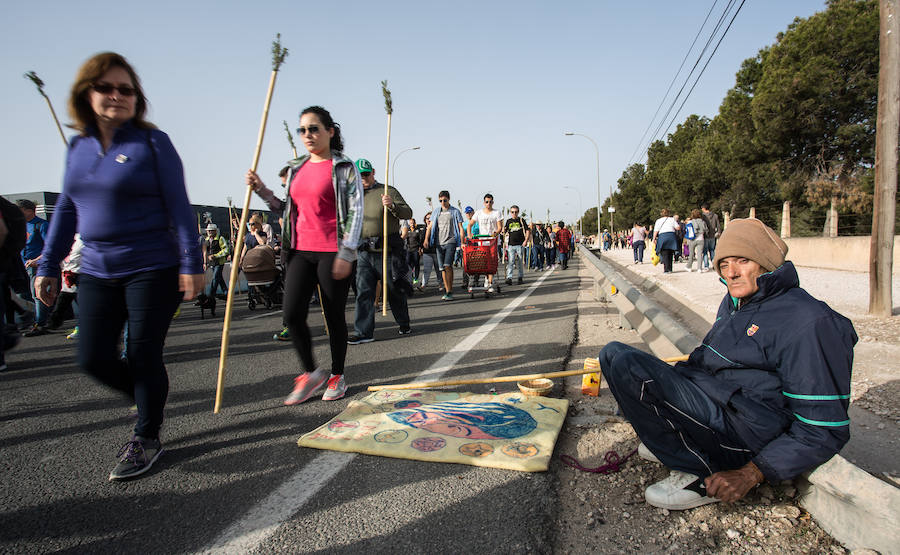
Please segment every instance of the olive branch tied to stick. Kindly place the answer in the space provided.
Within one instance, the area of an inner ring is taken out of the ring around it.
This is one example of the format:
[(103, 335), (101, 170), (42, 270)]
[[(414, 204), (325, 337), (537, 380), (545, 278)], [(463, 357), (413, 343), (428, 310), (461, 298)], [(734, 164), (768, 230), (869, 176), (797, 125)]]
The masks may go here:
[[(387, 114), (387, 133), (386, 162), (384, 168), (384, 195), (389, 195), (388, 188), (389, 178), (388, 171), (390, 163), (390, 148), (391, 126), (391, 120), (393, 109), (391, 93), (387, 87), (388, 83), (386, 79), (381, 82), (382, 91), (385, 101), (385, 110)], [(388, 209), (385, 205), (383, 208), (383, 216), (382, 271), (382, 298), (387, 300), (387, 267), (388, 241), (387, 232), (388, 228), (387, 223)], [(382, 315), (386, 317), (387, 305), (385, 301), (382, 305)]]
[[(223, 327), (214, 412), (218, 413), (221, 407), (224, 384), (224, 376), (228, 350), (231, 317), (239, 267), (239, 249), (242, 245), (249, 216), (249, 207), (253, 188), (249, 184), (246, 191), (238, 233), (235, 243), (235, 249), (230, 276)], [(280, 32), (272, 44), (272, 69), (251, 168), (252, 173), (257, 171), (270, 106), (278, 71), (288, 54), (288, 49), (281, 46)]]
[(61, 137), (66, 146), (67, 142), (61, 126), (51, 102), (49, 98), (43, 89), (44, 83), (33, 70), (24, 74), (24, 77), (32, 81), (35, 85), (38, 91), (45, 100), (46, 101)]

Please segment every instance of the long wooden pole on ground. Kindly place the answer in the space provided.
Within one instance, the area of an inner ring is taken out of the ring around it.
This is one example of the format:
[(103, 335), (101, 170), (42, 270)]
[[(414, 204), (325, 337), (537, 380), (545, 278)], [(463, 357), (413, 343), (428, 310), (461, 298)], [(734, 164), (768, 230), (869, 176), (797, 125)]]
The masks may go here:
[[(221, 407), (224, 384), (225, 369), (228, 351), (230, 325), (239, 268), (237, 261), (234, 257), (232, 265), (229, 281), (221, 344), (214, 413), (218, 413)], [(273, 66), (262, 116), (255, 150), (250, 170), (254, 173), (257, 169), (270, 106), (278, 71), (288, 53), (287, 49), (282, 47), (280, 43), (280, 34), (278, 34), (272, 46)], [(236, 245), (242, 245), (249, 215), (249, 206), (253, 189), (249, 184), (246, 191), (236, 242)]]
[[(387, 223), (388, 213), (388, 208), (384, 205), (383, 210), (382, 274), (382, 315), (386, 316), (387, 312), (388, 286), (388, 274), (387, 270), (388, 248), (388, 227)], [(384, 195), (388, 195), (389, 172), (390, 160), (390, 150), (392, 107), (392, 99), (390, 90), (387, 87), (387, 79), (381, 82), (383, 95), (385, 100), (385, 108), (387, 115), (387, 127), (386, 156), (384, 184)]]
[(879, 53), (880, 62), (876, 132), (875, 185), (871, 242), (870, 247), (869, 314), (886, 319), (892, 315), (892, 274), (898, 168), (898, 132), (900, 128), (900, 21), (900, 0), (880, 0), (880, 31)]
[(58, 118), (50, 100), (43, 89), (44, 83), (33, 70), (23, 75), (24, 77), (30, 80), (34, 83), (42, 97), (44, 98), (47, 104), (60, 135), (64, 145), (68, 146), (66, 138)]
[[(320, 284), (316, 284), (317, 289), (320, 309), (323, 319), (326, 335), (330, 335), (327, 322), (324, 311), (324, 303)], [(291, 147), (294, 159), (298, 159), (298, 152), (294, 142), (293, 137), (289, 129), (287, 122), (283, 120), (283, 124)], [(282, 245), (282, 249), (284, 249), (285, 245)], [(286, 186), (287, 191), (287, 183)]]
[[(492, 383), (515, 382), (526, 380), (545, 378), (556, 378), (587, 374), (597, 372), (597, 368), (576, 370), (522, 375), (481, 378), (427, 382), (418, 382), (399, 384), (369, 386), (368, 391), (419, 389), (449, 386)], [(668, 363), (688, 360), (689, 355), (661, 359)]]

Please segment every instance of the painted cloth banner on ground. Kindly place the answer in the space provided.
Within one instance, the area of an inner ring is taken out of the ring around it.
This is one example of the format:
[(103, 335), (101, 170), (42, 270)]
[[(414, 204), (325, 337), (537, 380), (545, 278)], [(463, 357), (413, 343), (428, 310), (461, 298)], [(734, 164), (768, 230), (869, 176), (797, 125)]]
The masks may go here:
[(326, 424), (302, 436), (298, 441), (299, 446), (434, 462), (449, 462), (524, 471), (546, 471), (561, 427), (567, 412), (568, 400), (542, 397), (528, 397), (516, 392), (496, 395), (421, 390), (376, 391), (361, 400), (351, 402), (347, 409)]

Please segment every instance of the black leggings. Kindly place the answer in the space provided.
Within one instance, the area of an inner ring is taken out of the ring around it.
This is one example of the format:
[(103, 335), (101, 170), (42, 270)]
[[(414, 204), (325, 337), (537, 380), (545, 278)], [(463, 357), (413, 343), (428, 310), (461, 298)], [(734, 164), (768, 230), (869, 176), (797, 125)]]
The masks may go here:
[(311, 297), (318, 283), (321, 289), (320, 301), (324, 311), (328, 329), (332, 361), (331, 373), (336, 375), (343, 374), (348, 338), (345, 316), (345, 308), (351, 279), (335, 280), (332, 276), (332, 266), (337, 253), (301, 251), (292, 251), (288, 261), (285, 281), (284, 318), (304, 371), (311, 372), (316, 369), (312, 348), (311, 336), (307, 321)]

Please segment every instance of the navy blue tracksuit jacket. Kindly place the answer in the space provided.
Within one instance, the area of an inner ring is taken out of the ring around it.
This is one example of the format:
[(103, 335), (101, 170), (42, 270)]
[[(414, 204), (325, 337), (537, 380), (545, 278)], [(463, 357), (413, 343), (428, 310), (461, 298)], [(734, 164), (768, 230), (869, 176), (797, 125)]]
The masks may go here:
[(781, 267), (758, 278), (759, 291), (738, 308), (736, 300), (726, 294), (719, 308), (716, 321), (700, 346), (692, 352), (688, 361), (677, 365), (677, 370), (702, 388), (725, 412), (726, 417), (755, 455), (752, 460), (769, 480), (789, 479), (826, 461), (839, 451), (850, 437), (848, 412), (853, 348), (858, 339), (851, 322), (800, 288), (796, 270), (791, 262), (785, 262)]

